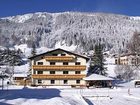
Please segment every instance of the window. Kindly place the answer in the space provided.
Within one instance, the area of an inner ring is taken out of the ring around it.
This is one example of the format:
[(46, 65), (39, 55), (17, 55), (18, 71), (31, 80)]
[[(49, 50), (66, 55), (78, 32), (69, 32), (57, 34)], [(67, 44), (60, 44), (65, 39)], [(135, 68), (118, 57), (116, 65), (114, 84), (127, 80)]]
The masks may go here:
[(55, 65), (55, 62), (50, 62), (50, 65)]
[(80, 62), (75, 62), (75, 65), (80, 65)]
[(37, 74), (43, 74), (43, 71), (37, 71)]
[(50, 74), (55, 74), (55, 71), (50, 71)]
[(61, 56), (66, 56), (66, 54), (61, 54)]
[(37, 71), (33, 70), (33, 74), (36, 74), (36, 72)]
[(38, 80), (38, 84), (41, 84), (42, 82), (42, 80)]
[(79, 84), (80, 84), (80, 80), (76, 80), (76, 83)]
[(68, 84), (68, 80), (64, 80), (64, 84)]
[(68, 71), (63, 71), (63, 74), (68, 74)]
[(63, 62), (63, 65), (68, 65), (68, 62)]
[(52, 54), (53, 56), (57, 56), (59, 54)]
[(51, 80), (51, 82), (50, 80), (51, 84), (55, 84), (55, 80)]
[(43, 65), (43, 62), (38, 62), (38, 65)]
[(75, 71), (75, 74), (80, 74), (80, 71)]
[(116, 64), (118, 64), (118, 60), (116, 58), (115, 63)]

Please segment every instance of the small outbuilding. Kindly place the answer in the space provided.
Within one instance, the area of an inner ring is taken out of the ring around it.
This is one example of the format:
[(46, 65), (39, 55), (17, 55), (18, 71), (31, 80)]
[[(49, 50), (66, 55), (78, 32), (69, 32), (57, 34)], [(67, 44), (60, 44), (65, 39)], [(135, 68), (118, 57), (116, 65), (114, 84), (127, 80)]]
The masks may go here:
[(115, 79), (101, 75), (97, 74), (92, 74), (88, 76), (84, 78), (82, 78), (86, 81), (87, 87), (92, 87), (90, 86), (97, 87), (108, 87), (112, 88), (113, 86), (113, 80)]
[(19, 85), (24, 85), (24, 86), (28, 84), (27, 75), (28, 74), (14, 74), (13, 76), (13, 80), (14, 84)]

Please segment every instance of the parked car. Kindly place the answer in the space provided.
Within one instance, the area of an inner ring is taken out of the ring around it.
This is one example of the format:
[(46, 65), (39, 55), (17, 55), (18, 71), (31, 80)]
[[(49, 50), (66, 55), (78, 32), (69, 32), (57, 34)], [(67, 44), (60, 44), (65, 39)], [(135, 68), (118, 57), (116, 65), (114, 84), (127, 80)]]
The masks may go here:
[(135, 87), (136, 87), (140, 86), (140, 80), (136, 80), (135, 83)]

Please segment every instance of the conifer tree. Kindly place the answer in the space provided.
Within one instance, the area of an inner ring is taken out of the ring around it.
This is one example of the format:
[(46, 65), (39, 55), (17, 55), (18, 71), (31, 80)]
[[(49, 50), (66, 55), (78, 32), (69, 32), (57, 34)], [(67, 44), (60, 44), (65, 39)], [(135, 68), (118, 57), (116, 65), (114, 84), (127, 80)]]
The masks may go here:
[(106, 75), (107, 73), (106, 72), (106, 68), (104, 66), (103, 50), (103, 46), (100, 44), (96, 44), (94, 49), (94, 53), (92, 57), (91, 58), (90, 67), (89, 68), (89, 72), (87, 73), (91, 74), (94, 73), (102, 75)]
[(34, 42), (33, 41), (32, 48), (31, 55), (34, 56), (36, 55), (36, 47)]

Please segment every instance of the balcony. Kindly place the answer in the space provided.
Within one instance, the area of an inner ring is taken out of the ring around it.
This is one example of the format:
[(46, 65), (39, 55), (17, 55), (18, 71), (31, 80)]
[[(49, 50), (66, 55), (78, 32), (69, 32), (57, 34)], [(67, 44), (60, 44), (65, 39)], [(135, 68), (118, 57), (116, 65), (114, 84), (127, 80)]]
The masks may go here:
[(69, 75), (63, 75), (65, 74), (61, 75), (55, 75), (51, 74), (47, 75), (43, 74), (36, 74), (32, 75), (32, 78), (37, 79), (81, 79), (85, 77), (86, 75), (81, 74)]
[(73, 61), (74, 59), (74, 57), (70, 56), (47, 56), (44, 58), (48, 61)]
[(86, 66), (80, 65), (64, 65), (60, 66), (56, 65), (48, 65), (50, 66), (42, 65), (34, 65), (33, 64), (32, 69), (37, 70), (78, 70), (83, 71), (81, 70), (86, 70)]

